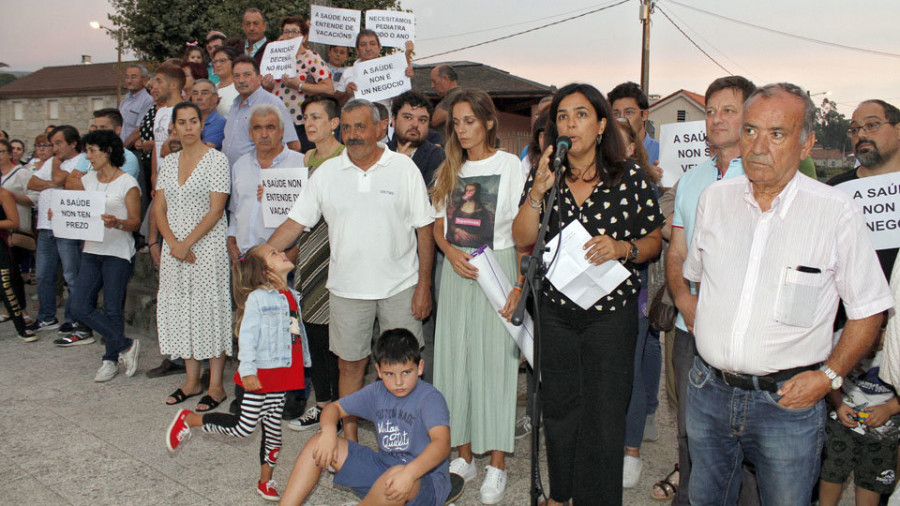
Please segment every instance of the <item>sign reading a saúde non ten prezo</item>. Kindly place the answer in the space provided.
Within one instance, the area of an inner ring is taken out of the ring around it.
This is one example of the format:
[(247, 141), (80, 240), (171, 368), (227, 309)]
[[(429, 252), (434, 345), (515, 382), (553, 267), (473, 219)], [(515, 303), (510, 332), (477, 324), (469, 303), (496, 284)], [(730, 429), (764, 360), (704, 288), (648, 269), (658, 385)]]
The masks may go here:
[(673, 186), (683, 174), (709, 157), (709, 151), (707, 142), (705, 121), (694, 121), (667, 124), (661, 125), (659, 140), (660, 145), (659, 166), (665, 172), (659, 186), (668, 188)]
[(260, 75), (263, 76), (270, 74), (276, 79), (281, 79), (284, 74), (291, 78), (297, 75), (296, 55), (302, 41), (302, 36), (297, 38), (281, 41), (274, 41), (267, 44), (260, 66)]
[(103, 241), (105, 227), (101, 217), (105, 209), (105, 193), (96, 191), (84, 191), (54, 190), (52, 197), (51, 206), (52, 214), (51, 221), (54, 237), (79, 240), (98, 241)]
[(324, 44), (341, 46), (354, 47), (357, 35), (360, 31), (361, 17), (361, 12), (357, 10), (327, 7), (318, 5), (311, 5), (309, 41)]
[(375, 31), (378, 36), (381, 45), (385, 47), (404, 48), (407, 41), (414, 41), (415, 33), (415, 17), (413, 13), (406, 12), (379, 10), (366, 10), (366, 28)]
[(861, 178), (840, 184), (835, 187), (852, 196), (853, 200), (862, 213), (869, 231), (874, 248), (880, 250), (900, 247), (900, 190), (900, 172)]
[(262, 206), (264, 227), (273, 228), (280, 226), (286, 219), (308, 178), (308, 167), (290, 168), (267, 169), (261, 170), (261, 183), (263, 187)]
[(404, 53), (397, 53), (364, 62), (358, 62), (356, 65), (358, 74), (356, 97), (374, 102), (389, 99), (399, 95), (406, 91), (411, 89), (411, 81), (406, 75), (407, 61)]

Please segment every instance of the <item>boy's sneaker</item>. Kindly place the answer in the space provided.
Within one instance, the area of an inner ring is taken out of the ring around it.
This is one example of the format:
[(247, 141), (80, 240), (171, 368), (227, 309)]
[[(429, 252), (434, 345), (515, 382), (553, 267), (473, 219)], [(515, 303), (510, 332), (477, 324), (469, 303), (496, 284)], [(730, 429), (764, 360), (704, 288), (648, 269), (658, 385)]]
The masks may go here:
[(264, 499), (268, 501), (280, 501), (280, 495), (276, 489), (276, 485), (274, 480), (270, 480), (264, 483), (262, 482), (258, 482), (257, 493)]
[(137, 339), (133, 339), (133, 344), (128, 350), (119, 354), (118, 360), (123, 366), (125, 370), (125, 375), (129, 377), (133, 376), (137, 369), (140, 350), (140, 341)]
[(532, 432), (532, 425), (530, 416), (525, 415), (518, 420), (515, 425), (515, 430), (514, 434), (516, 439), (520, 439), (528, 435)]
[(314, 405), (306, 410), (306, 411), (299, 419), (288, 421), (288, 428), (297, 431), (304, 431), (318, 428), (320, 423), (320, 417), (322, 409)]
[(78, 330), (76, 324), (71, 322), (65, 322), (58, 327), (58, 334), (65, 335), (70, 334)]
[(450, 462), (449, 471), (452, 474), (456, 474), (462, 477), (467, 482), (474, 478), (477, 474), (477, 471), (474, 462), (466, 462), (464, 458), (459, 457)]
[(62, 347), (67, 347), (91, 344), (95, 342), (95, 339), (89, 334), (78, 332), (76, 332), (64, 337), (59, 338), (53, 341), (55, 345)]
[(58, 319), (54, 318), (52, 320), (40, 321), (35, 321), (25, 327), (36, 332), (41, 331), (58, 329), (60, 326)]
[(483, 504), (496, 504), (503, 500), (507, 481), (507, 471), (489, 465), (485, 467), (487, 471), (480, 490), (480, 499)]
[(186, 409), (181, 409), (176, 415), (173, 421), (170, 425), (166, 433), (166, 443), (167, 447), (170, 452), (175, 452), (180, 446), (191, 434), (191, 428), (185, 421), (186, 416), (191, 412)]
[(115, 377), (118, 371), (118, 368), (115, 362), (103, 360), (101, 366), (95, 376), (94, 381), (97, 382), (105, 382), (110, 380)]

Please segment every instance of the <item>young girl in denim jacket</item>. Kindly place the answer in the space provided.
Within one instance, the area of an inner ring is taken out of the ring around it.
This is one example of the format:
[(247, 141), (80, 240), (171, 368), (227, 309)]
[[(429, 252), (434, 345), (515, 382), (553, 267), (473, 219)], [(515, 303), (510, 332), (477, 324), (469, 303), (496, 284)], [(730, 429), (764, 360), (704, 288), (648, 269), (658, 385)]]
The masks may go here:
[(239, 415), (220, 413), (198, 414), (186, 409), (179, 412), (167, 431), (166, 442), (168, 449), (175, 452), (190, 434), (192, 427), (202, 427), (205, 432), (218, 433), (241, 438), (249, 436), (260, 422), (263, 428), (260, 452), (261, 469), (256, 491), (266, 500), (279, 501), (272, 476), (282, 443), (281, 423), (286, 391), (304, 388), (304, 364), (310, 367), (305, 331), (302, 325), (297, 293), (287, 288), (286, 276), (295, 266), (283, 252), (277, 251), (266, 243), (253, 247), (234, 264), (232, 276), (234, 298), (237, 308), (235, 322), (239, 343), (239, 366), (233, 380), (245, 389)]

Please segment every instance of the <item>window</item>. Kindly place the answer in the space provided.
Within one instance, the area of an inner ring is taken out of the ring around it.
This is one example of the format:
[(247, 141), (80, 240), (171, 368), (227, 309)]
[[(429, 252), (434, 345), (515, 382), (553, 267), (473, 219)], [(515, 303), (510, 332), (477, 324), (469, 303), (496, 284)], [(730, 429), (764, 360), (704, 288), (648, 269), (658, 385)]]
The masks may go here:
[(48, 119), (55, 120), (59, 119), (59, 101), (54, 99), (55, 100), (48, 100), (47, 104), (48, 110)]
[(677, 122), (685, 122), (686, 120), (686, 111), (684, 110), (678, 110), (677, 113)]
[(91, 98), (91, 105), (92, 111), (96, 111), (104, 108), (105, 107), (104, 100), (103, 98), (98, 98), (94, 97), (96, 98)]
[(13, 119), (18, 121), (24, 119), (24, 103), (18, 101), (13, 103)]

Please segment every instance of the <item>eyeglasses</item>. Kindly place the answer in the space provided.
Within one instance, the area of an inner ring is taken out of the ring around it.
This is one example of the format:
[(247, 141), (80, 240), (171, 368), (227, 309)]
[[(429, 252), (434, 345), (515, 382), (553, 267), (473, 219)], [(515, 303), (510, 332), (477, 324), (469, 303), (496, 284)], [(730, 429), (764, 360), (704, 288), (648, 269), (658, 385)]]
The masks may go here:
[(287, 35), (297, 35), (302, 33), (300, 29), (284, 29), (286, 30), (282, 30), (282, 34)]
[(865, 123), (861, 126), (851, 126), (847, 131), (848, 136), (853, 137), (857, 136), (860, 130), (864, 131), (866, 133), (873, 133), (879, 129), (882, 125), (887, 124), (893, 125), (897, 123), (893, 123), (886, 121), (871, 120)]
[(227, 58), (221, 58), (219, 59), (212, 60), (212, 62), (215, 66), (217, 64), (222, 64), (231, 60)]

